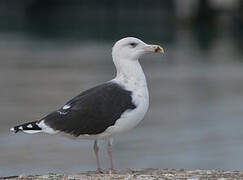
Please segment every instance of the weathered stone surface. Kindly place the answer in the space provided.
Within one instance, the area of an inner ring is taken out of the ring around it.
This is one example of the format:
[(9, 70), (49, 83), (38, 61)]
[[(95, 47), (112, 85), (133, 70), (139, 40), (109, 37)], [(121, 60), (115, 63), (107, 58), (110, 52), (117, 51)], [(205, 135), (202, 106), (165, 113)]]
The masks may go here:
[(1, 179), (5, 179), (16, 180), (18, 179), (23, 180), (34, 180), (32, 179), (41, 180), (104, 180), (102, 179), (109, 180), (156, 180), (160, 179), (163, 180), (163, 179), (167, 180), (178, 179), (182, 180), (187, 179), (193, 180), (206, 179), (221, 179), (219, 180), (228, 179), (243, 179), (243, 172), (239, 171), (229, 171), (207, 170), (195, 170), (173, 169), (154, 169), (150, 168), (152, 169), (142, 169), (132, 170), (132, 174), (98, 174), (95, 172), (85, 172), (77, 174), (58, 174), (38, 175), (34, 175), (26, 176), (22, 174), (23, 175), (12, 177), (4, 177), (0, 178)]

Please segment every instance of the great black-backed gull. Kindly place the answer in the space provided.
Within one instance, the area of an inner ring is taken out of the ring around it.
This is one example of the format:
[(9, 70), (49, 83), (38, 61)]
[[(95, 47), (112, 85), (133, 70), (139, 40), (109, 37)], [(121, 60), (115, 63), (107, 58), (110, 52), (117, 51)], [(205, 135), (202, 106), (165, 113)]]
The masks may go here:
[(20, 131), (27, 133), (35, 133), (42, 132), (52, 134), (60, 133), (74, 137), (94, 140), (94, 149), (97, 165), (97, 171), (101, 173), (102, 171), (99, 160), (97, 139), (103, 139), (108, 140), (108, 145), (107, 149), (110, 162), (110, 172), (115, 173), (112, 157), (112, 137), (135, 127), (144, 117), (149, 105), (149, 95), (145, 76), (141, 66), (138, 60), (143, 54), (154, 52), (159, 53), (164, 53), (163, 48), (158, 45), (149, 45), (138, 39), (133, 37), (126, 37), (116, 42), (112, 49), (112, 56), (117, 72), (115, 78), (109, 81), (85, 91), (72, 99), (59, 109), (49, 114), (37, 121), (30, 122), (16, 126), (10, 129), (14, 134)]

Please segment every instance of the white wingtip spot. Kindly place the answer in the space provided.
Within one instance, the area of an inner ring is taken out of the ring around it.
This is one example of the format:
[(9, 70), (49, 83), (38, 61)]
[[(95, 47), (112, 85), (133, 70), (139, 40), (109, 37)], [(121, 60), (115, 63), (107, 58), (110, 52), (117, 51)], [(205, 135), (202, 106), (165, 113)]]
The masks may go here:
[(66, 115), (68, 113), (66, 112), (62, 112), (58, 110), (57, 112), (62, 115)]
[(10, 132), (15, 133), (15, 131), (13, 127), (11, 129), (10, 127)]
[(18, 129), (20, 130), (23, 130), (23, 127), (21, 126), (20, 125)]
[(68, 105), (64, 105), (62, 109), (64, 109), (65, 110), (70, 108), (72, 106)]
[(30, 124), (26, 126), (29, 128), (30, 128), (34, 127)]

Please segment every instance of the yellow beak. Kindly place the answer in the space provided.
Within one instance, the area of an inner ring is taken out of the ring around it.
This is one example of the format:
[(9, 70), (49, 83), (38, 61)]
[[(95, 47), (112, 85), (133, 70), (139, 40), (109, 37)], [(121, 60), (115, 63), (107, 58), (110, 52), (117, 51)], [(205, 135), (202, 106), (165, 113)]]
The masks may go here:
[(146, 51), (148, 51), (158, 53), (164, 53), (164, 50), (161, 46), (157, 45), (149, 45), (146, 47)]

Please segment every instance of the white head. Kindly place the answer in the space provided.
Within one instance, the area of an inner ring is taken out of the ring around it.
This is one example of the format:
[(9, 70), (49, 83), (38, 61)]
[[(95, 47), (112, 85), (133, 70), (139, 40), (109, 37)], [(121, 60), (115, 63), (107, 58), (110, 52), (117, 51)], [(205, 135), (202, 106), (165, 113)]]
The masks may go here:
[(158, 53), (164, 53), (164, 51), (162, 47), (158, 45), (149, 45), (145, 43), (139, 39), (132, 37), (126, 37), (116, 42), (112, 49), (112, 56), (114, 61), (117, 59), (138, 60), (140, 56), (144, 54), (153, 52)]

